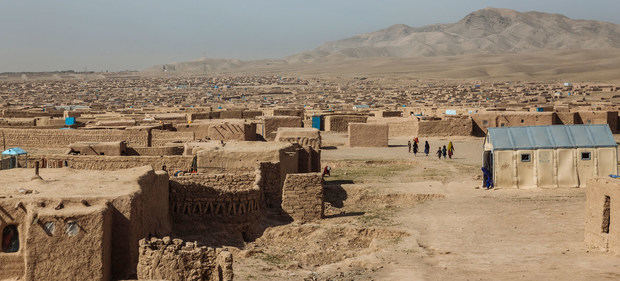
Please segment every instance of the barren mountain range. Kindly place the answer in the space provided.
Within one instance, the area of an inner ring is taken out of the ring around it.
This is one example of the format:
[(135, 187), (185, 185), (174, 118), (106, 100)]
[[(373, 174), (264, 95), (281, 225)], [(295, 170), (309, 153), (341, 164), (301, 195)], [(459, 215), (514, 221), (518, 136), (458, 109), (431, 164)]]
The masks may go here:
[[(472, 56), (476, 57), (476, 61), (484, 61), (487, 54), (497, 59), (497, 55), (517, 56), (521, 54), (541, 54), (552, 63), (559, 63), (562, 59), (558, 57), (557, 62), (552, 58), (568, 52), (577, 60), (580, 56), (574, 54), (586, 51), (587, 60), (592, 58), (592, 50), (601, 50), (601, 54), (609, 53), (612, 59), (617, 59), (620, 49), (620, 25), (605, 22), (571, 19), (563, 15), (538, 12), (519, 12), (507, 9), (487, 8), (472, 13), (456, 23), (446, 24), (437, 24), (420, 27), (412, 27), (401, 24), (394, 25), (385, 29), (323, 44), (315, 49), (297, 54), (278, 60), (268, 60), (246, 61), (223, 59), (204, 59), (166, 65), (167, 69), (177, 72), (273, 71), (293, 71), (304, 72), (304, 69), (315, 67), (322, 64), (366, 65), (371, 60), (384, 66), (388, 62), (394, 63), (395, 68), (400, 61), (393, 58), (403, 58), (410, 61), (444, 61), (444, 57), (453, 57), (453, 60), (466, 60)], [(153, 71), (162, 69), (162, 65), (149, 69)], [(448, 78), (466, 78), (458, 75)], [(587, 65), (593, 65), (590, 60)]]

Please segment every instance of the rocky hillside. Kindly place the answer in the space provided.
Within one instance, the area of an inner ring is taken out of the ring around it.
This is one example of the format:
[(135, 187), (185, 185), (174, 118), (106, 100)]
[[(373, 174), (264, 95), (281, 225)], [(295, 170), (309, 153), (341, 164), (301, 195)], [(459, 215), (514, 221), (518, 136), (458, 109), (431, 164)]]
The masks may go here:
[(316, 60), (343, 58), (444, 56), (453, 55), (488, 53), (498, 54), (547, 49), (554, 50), (620, 48), (620, 25), (603, 22), (571, 19), (563, 15), (534, 12), (521, 13), (513, 10), (489, 8), (471, 13), (457, 23), (432, 25), (416, 28), (401, 24), (381, 30), (327, 43), (311, 51), (301, 53), (287, 58), (288, 62), (312, 62)]

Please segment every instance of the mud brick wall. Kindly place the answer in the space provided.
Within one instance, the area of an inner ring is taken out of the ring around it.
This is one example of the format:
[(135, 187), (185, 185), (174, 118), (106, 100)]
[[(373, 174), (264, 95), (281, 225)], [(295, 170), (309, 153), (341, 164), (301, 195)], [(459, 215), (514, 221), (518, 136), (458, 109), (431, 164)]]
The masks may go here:
[(349, 123), (366, 123), (368, 118), (365, 116), (340, 115), (332, 115), (324, 117), (325, 125), (325, 131), (342, 132), (347, 132)]
[(181, 281), (191, 280), (200, 281), (233, 281), (233, 259), (232, 254), (225, 249), (200, 246), (195, 242), (185, 242), (180, 239), (171, 239), (169, 236), (162, 239), (153, 238), (140, 240), (139, 245), (139, 260), (137, 268), (137, 278), (143, 280), (158, 280)]
[(500, 113), (484, 113), (474, 114), (471, 116), (473, 120), (475, 129), (478, 134), (486, 135), (487, 128), (492, 127), (503, 127), (526, 126), (551, 125), (556, 124), (558, 119), (554, 112), (542, 112), (538, 113), (522, 112), (502, 112)]
[(612, 132), (615, 133), (619, 132), (618, 123), (618, 111), (611, 111), (609, 112), (578, 112), (579, 117), (581, 124), (608, 124)]
[(159, 147), (127, 147), (127, 155), (138, 156), (152, 156), (173, 155), (182, 155), (184, 151), (184, 146), (161, 146)]
[(4, 135), (7, 147), (12, 147), (16, 146), (24, 148), (43, 148), (64, 147), (76, 142), (103, 142), (126, 141), (128, 145), (139, 146), (148, 146), (149, 135), (149, 131), (123, 130), (71, 130), (49, 129), (18, 129), (2, 128), (0, 131), (0, 138)]
[(305, 110), (303, 109), (274, 109), (273, 114), (275, 116), (296, 116), (302, 118), (304, 117), (304, 114)]
[(228, 223), (256, 223), (264, 208), (263, 195), (261, 190), (257, 183), (258, 179), (256, 173), (248, 173), (244, 174), (228, 174), (208, 175), (198, 174), (170, 178), (170, 207), (173, 217), (173, 221), (178, 224), (189, 223), (193, 221), (206, 222), (218, 221)]
[(244, 110), (242, 114), (243, 119), (253, 119), (255, 118), (263, 115), (263, 112), (259, 110)]
[(264, 162), (259, 163), (260, 178), (259, 185), (262, 189), (265, 203), (267, 208), (279, 208), (281, 204), (282, 198), (282, 188), (284, 180), (281, 171), (280, 163)]
[(228, 110), (222, 111), (221, 110), (219, 119), (242, 119), (243, 117), (243, 110), (237, 110), (232, 109)]
[[(177, 170), (189, 170), (193, 158), (190, 156), (116, 156), (97, 156), (63, 155), (37, 155), (35, 156), (29, 155), (27, 164), (29, 168), (34, 167), (35, 161), (39, 162), (40, 167), (45, 168), (57, 168), (68, 167), (76, 169), (97, 170), (118, 170), (139, 167), (148, 165), (157, 170), (161, 169), (164, 164), (170, 174)], [(23, 157), (20, 161), (21, 166), (26, 164)]]
[(154, 147), (163, 146), (167, 143), (176, 142), (180, 141), (183, 142), (189, 142), (194, 140), (195, 138), (194, 132), (180, 132), (170, 131), (156, 130), (152, 130), (152, 146)]
[(555, 116), (554, 124), (567, 125), (580, 124), (581, 122), (577, 113), (573, 112), (557, 112), (556, 111)]
[(418, 125), (418, 131), (415, 136), (431, 137), (436, 136), (471, 136), (473, 132), (473, 122), (471, 118), (446, 118), (448, 119), (440, 120), (420, 121)]
[(296, 221), (303, 223), (323, 218), (324, 211), (323, 182), (321, 173), (307, 173), (305, 174), (288, 174), (284, 183), (282, 191), (282, 211), (288, 215)]
[(4, 158), (6, 159), (0, 159), (0, 170), (7, 169), (8, 169), (10, 164), (10, 159), (8, 158)]
[(389, 127), (389, 137), (410, 136), (416, 136), (418, 131), (418, 121), (414, 119), (409, 118), (405, 118), (401, 119), (399, 118), (393, 121), (386, 121)]
[[(207, 128), (206, 133), (202, 138), (208, 138), (212, 140), (233, 140), (248, 141), (252, 141), (256, 140), (256, 123), (235, 123), (223, 122), (225, 123), (212, 124)], [(196, 138), (199, 138), (198, 134)]]
[(271, 141), (275, 139), (277, 132), (278, 128), (283, 127), (302, 127), (302, 121), (301, 117), (285, 116), (274, 116), (270, 117), (264, 117), (264, 138)]
[(388, 147), (388, 142), (389, 128), (387, 124), (378, 124), (356, 123), (350, 123), (349, 126), (349, 134), (348, 143), (350, 147)]
[(587, 184), (586, 193), (586, 198), (585, 241), (586, 247), (590, 249), (595, 249), (606, 252), (611, 252), (619, 256), (620, 252), (620, 180), (608, 178), (598, 178), (596, 179), (590, 179)]

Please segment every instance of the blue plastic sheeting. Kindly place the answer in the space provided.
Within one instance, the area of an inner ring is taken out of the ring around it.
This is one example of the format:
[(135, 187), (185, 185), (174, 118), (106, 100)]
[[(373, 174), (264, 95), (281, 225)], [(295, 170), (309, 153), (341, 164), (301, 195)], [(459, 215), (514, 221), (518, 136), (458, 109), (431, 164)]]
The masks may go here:
[(451, 110), (449, 109), (445, 111), (445, 114), (448, 115), (455, 115), (457, 114), (456, 110)]
[(75, 117), (68, 117), (66, 118), (65, 119), (65, 125), (70, 126), (74, 125), (75, 123)]
[(312, 119), (312, 128), (314, 128), (320, 130), (321, 130), (322, 126), (322, 116), (313, 116)]
[(6, 150), (2, 152), (2, 155), (12, 155), (10, 156), (23, 155), (28, 153), (24, 150), (18, 147), (14, 148), (11, 148)]
[(615, 147), (617, 146), (610, 129), (608, 125), (561, 125), (539, 126), (513, 127), (504, 127), (488, 128), (488, 140), (492, 145), (494, 150), (515, 150), (538, 149), (569, 148), (576, 148), (581, 147), (585, 148), (602, 147)]

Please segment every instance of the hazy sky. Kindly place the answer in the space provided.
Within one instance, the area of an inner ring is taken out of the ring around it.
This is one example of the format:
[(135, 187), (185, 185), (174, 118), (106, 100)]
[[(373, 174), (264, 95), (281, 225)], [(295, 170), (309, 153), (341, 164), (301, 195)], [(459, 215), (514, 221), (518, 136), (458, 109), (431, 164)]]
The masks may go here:
[(136, 70), (159, 64), (197, 59), (201, 57), (253, 59), (282, 57), (317, 47), (326, 41), (341, 39), (357, 34), (378, 30), (399, 23), (416, 26), (438, 23), (456, 22), (471, 12), (488, 6), (526, 11), (534, 10), (564, 14), (572, 18), (591, 19), (620, 23), (620, 0), (373, 0), (231, 0), (225, 1), (187, 0), (0, 0), (0, 71), (41, 71), (70, 69), (81, 70)]

